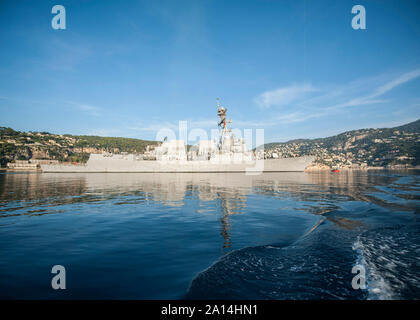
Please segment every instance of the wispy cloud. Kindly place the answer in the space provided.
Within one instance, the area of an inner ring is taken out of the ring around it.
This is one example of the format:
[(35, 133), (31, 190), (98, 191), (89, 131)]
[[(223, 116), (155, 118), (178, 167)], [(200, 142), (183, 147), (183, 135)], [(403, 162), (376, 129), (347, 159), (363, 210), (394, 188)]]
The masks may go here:
[(419, 77), (420, 75), (420, 69), (417, 69), (410, 72), (405, 73), (395, 79), (394, 79), (379, 87), (374, 95), (376, 97), (384, 94), (396, 87), (400, 85), (415, 79)]
[(100, 136), (107, 137), (114, 136), (118, 136), (121, 134), (121, 130), (117, 129), (103, 128), (98, 128), (96, 129), (92, 129), (86, 133), (84, 134), (89, 135)]
[[(82, 38), (75, 40), (65, 41), (59, 38), (55, 37), (48, 42), (45, 42), (44, 50), (46, 51), (47, 58), (40, 61), (43, 65), (52, 69), (52, 70), (67, 71), (73, 71), (89, 58), (93, 56), (94, 52), (91, 43), (86, 41)], [(54, 50), (51, 49), (53, 46)]]
[[(301, 84), (294, 84), (269, 91), (264, 92), (255, 98), (254, 101), (263, 111), (264, 119), (258, 120), (238, 119), (233, 122), (233, 128), (265, 128), (274, 127), (279, 125), (299, 123), (312, 119), (324, 117), (347, 107), (354, 107), (372, 104), (384, 103), (390, 101), (382, 98), (382, 96), (399, 86), (420, 77), (420, 69), (416, 69), (393, 77), (393, 78), (388, 75), (382, 75), (370, 78), (358, 79), (349, 83), (340, 85), (327, 85), (314, 87), (312, 84), (305, 83)], [(127, 129), (136, 132), (144, 132), (157, 133), (161, 128), (166, 128), (177, 131), (179, 127), (178, 121), (168, 122), (154, 121), (156, 122), (149, 122), (143, 125), (127, 127)], [(187, 119), (188, 130), (196, 128), (207, 130), (216, 128), (216, 119)]]
[(346, 84), (341, 85), (319, 86), (315, 87), (309, 84), (296, 84), (264, 92), (255, 98), (255, 103), (261, 108), (267, 109), (272, 106), (279, 106), (282, 108), (272, 108), (269, 112), (281, 111), (276, 114), (271, 114), (267, 122), (268, 126), (277, 124), (302, 122), (309, 119), (322, 117), (345, 108), (361, 106), (373, 104), (386, 103), (390, 101), (389, 97), (383, 97), (388, 93), (397, 87), (414, 80), (420, 77), (420, 69), (417, 69), (392, 77), (388, 75), (383, 75), (367, 79), (359, 79)]
[(373, 89), (372, 92), (366, 95), (351, 99), (343, 103), (331, 106), (330, 108), (338, 108), (356, 106), (386, 102), (386, 100), (382, 99), (377, 99), (398, 86), (415, 79), (420, 76), (420, 68), (412, 71), (405, 73)]
[(294, 85), (280, 88), (262, 93), (254, 101), (262, 108), (269, 108), (273, 106), (283, 106), (302, 99), (306, 97), (308, 93), (314, 92), (318, 90), (310, 84), (303, 84), (299, 85)]
[(136, 132), (150, 132), (155, 133), (163, 129), (169, 129), (175, 131), (179, 131), (180, 121), (187, 121), (187, 126), (189, 129), (193, 129), (197, 128), (202, 129), (215, 128), (217, 123), (217, 119), (209, 120), (196, 120), (192, 119), (188, 120), (184, 120), (180, 119), (172, 122), (168, 121), (154, 121), (134, 126), (128, 126), (127, 129)]
[(144, 132), (157, 133), (159, 130), (164, 129), (177, 130), (179, 125), (171, 122), (148, 122), (150, 123), (145, 123), (137, 125), (127, 126), (127, 129), (133, 132)]
[(97, 117), (101, 116), (104, 112), (104, 109), (100, 108), (101, 107), (94, 106), (90, 104), (74, 102), (70, 101), (66, 101), (64, 102), (72, 106), (72, 108), (79, 110), (87, 114), (92, 116)]

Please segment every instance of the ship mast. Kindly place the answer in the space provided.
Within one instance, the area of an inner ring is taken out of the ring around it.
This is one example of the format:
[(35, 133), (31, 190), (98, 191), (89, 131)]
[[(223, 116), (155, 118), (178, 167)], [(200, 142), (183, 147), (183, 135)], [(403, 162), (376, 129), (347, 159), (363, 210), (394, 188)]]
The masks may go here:
[(220, 100), (221, 99), (217, 98), (218, 115), (220, 119), (218, 126), (223, 128), (223, 132), (227, 131), (227, 122), (231, 123), (231, 120), (228, 121), (226, 120), (227, 108), (222, 107), (220, 104)]
[[(226, 117), (227, 112), (227, 108), (222, 107), (220, 104), (220, 100), (221, 99), (217, 98), (218, 116), (221, 119), (218, 123), (218, 128), (222, 127), (222, 133), (220, 139), (219, 151), (220, 150), (225, 150), (224, 146), (226, 141), (224, 140), (230, 139), (229, 133), (230, 131), (227, 126), (227, 123), (231, 123), (231, 120), (227, 120)], [(229, 144), (228, 143), (225, 147), (230, 148)]]

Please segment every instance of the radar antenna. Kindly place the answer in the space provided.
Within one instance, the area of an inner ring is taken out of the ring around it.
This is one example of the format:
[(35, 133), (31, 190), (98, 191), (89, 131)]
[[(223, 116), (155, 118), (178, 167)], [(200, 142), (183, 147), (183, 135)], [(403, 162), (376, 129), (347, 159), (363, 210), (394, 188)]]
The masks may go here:
[(223, 127), (223, 129), (226, 129), (226, 118), (227, 108), (222, 107), (220, 104), (220, 100), (218, 97), (217, 99), (218, 115), (220, 119), (220, 122), (218, 124), (219, 127)]

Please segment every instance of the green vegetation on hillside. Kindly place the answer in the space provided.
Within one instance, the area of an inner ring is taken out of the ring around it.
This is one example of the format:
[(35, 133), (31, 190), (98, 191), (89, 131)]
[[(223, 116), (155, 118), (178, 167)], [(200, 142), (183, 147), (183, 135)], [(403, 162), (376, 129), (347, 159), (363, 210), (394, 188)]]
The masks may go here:
[(114, 152), (115, 149), (118, 152), (127, 152), (134, 153), (143, 152), (146, 148), (147, 145), (152, 145), (157, 143), (154, 141), (141, 140), (132, 138), (110, 137), (92, 136), (84, 136), (86, 135), (79, 136), (75, 136), (65, 135), (76, 139), (75, 147), (82, 148), (87, 148), (94, 147), (99, 149), (103, 149), (110, 152)]
[(123, 152), (136, 153), (143, 153), (147, 145), (153, 145), (158, 142), (130, 138), (114, 137), (86, 136), (62, 135), (58, 135), (45, 132), (22, 132), (11, 129), (13, 128), (0, 127), (0, 165), (4, 167), (6, 163), (15, 160), (44, 159), (51, 159), (69, 162), (79, 162), (83, 163), (87, 161), (90, 153), (97, 153), (108, 152), (119, 153)]

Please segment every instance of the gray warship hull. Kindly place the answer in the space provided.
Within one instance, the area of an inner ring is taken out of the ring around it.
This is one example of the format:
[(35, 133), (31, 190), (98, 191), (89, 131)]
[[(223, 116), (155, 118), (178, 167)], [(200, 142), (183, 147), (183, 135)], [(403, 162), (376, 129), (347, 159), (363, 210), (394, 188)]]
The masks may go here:
[(63, 164), (53, 165), (41, 165), (42, 172), (90, 172), (94, 173), (121, 172), (150, 172), (154, 173), (183, 172), (193, 173), (206, 172), (242, 172), (252, 174), (257, 174), (260, 172), (301, 172), (316, 158), (312, 156), (307, 156), (291, 158), (257, 160), (239, 161), (229, 160), (231, 161), (214, 161), (210, 160), (206, 161), (188, 161), (184, 160), (162, 161), (154, 160), (156, 161), (138, 159), (135, 155), (123, 155), (91, 154), (87, 163), (83, 165), (67, 165)]
[(243, 172), (250, 175), (255, 175), (265, 172), (301, 172), (316, 159), (312, 156), (307, 156), (291, 158), (269, 159), (264, 159), (263, 149), (259, 148), (255, 153), (248, 151), (244, 139), (236, 136), (228, 126), (231, 121), (226, 119), (227, 108), (221, 107), (218, 100), (218, 115), (220, 119), (217, 126), (222, 129), (218, 144), (215, 137), (211, 140), (200, 140), (198, 145), (193, 146), (188, 150), (186, 142), (182, 140), (175, 140), (167, 141), (167, 137), (157, 146), (147, 146), (144, 154), (115, 154), (109, 153), (91, 154), (86, 164), (82, 165), (56, 164), (57, 165), (45, 164), (41, 165), (41, 171), (46, 172), (63, 172), (122, 173), (126, 172), (151, 173), (209, 173), (232, 172)]

